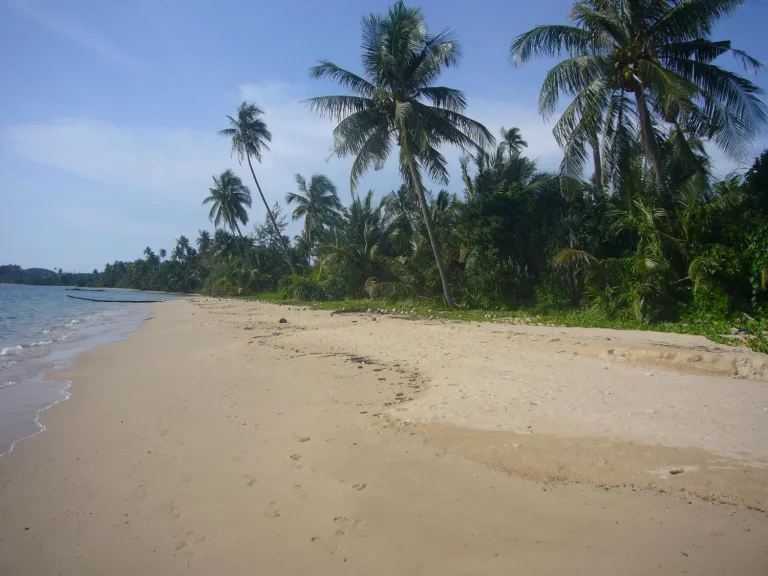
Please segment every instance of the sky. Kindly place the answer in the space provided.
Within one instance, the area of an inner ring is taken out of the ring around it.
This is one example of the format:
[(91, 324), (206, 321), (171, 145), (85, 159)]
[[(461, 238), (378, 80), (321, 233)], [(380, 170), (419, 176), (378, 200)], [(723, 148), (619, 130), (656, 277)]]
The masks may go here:
[[(349, 202), (349, 159), (329, 159), (333, 124), (312, 114), (300, 101), (308, 97), (339, 92), (330, 84), (310, 79), (307, 70), (321, 58), (359, 72), (360, 17), (367, 12), (384, 13), (391, 2), (380, 0), (285, 0), (277, 2), (231, 0), (0, 0), (0, 262), (86, 272), (112, 261), (138, 259), (144, 247), (172, 249), (179, 234), (194, 238), (200, 229), (213, 229), (201, 204), (212, 183), (212, 176), (232, 167), (249, 184), (251, 175), (230, 156), (229, 142), (216, 134), (243, 99), (254, 102), (267, 112), (265, 119), (274, 136), (271, 149), (256, 169), (270, 205), (295, 189), (294, 174), (326, 173), (337, 186), (342, 201)], [(457, 34), (464, 52), (461, 64), (440, 77), (441, 84), (464, 90), (469, 101), (468, 114), (497, 134), (501, 126), (518, 126), (529, 145), (527, 152), (543, 169), (556, 169), (562, 156), (551, 134), (552, 119), (546, 123), (537, 112), (538, 91), (553, 61), (541, 60), (512, 69), (507, 56), (512, 38), (538, 24), (565, 23), (570, 0), (541, 0), (529, 3), (476, 0), (470, 3), (424, 0), (419, 3), (433, 32), (449, 25)], [(764, 39), (768, 8), (764, 1), (750, 0), (735, 16), (719, 24), (714, 39), (729, 39), (768, 64), (768, 44)], [(375, 189), (380, 195), (400, 185), (394, 156), (383, 170), (369, 174), (361, 181), (359, 190)], [(460, 193), (458, 151), (447, 151), (452, 179), (448, 189)], [(747, 165), (749, 159), (734, 161), (715, 153), (718, 172)], [(264, 210), (255, 192), (249, 228), (264, 220)], [(768, 89), (768, 74), (762, 71), (754, 80)], [(764, 137), (754, 144), (753, 155), (768, 145)], [(296, 233), (301, 225), (295, 222), (289, 232)]]

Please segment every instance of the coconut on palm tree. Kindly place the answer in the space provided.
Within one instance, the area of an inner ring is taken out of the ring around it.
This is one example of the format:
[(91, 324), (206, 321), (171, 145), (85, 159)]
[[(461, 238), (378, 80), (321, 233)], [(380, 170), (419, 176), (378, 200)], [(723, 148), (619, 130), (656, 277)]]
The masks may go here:
[(240, 229), (240, 224), (245, 225), (248, 221), (247, 209), (252, 205), (251, 193), (241, 180), (232, 170), (228, 169), (218, 176), (213, 176), (214, 186), (209, 190), (210, 195), (203, 200), (202, 205), (211, 204), (209, 218), (217, 229), (223, 224), (227, 226), (233, 234), (237, 234), (241, 241), (241, 252), (245, 257), (243, 236)]
[(252, 165), (251, 156), (261, 163), (262, 157), (262, 150), (269, 150), (268, 143), (272, 140), (272, 135), (262, 117), (265, 113), (253, 103), (243, 102), (238, 108), (236, 117), (227, 116), (231, 127), (220, 130), (218, 134), (231, 138), (232, 152), (237, 154), (240, 163), (244, 158), (247, 162), (258, 191), (270, 220), (275, 230), (275, 234), (280, 238), (283, 251), (287, 262), (291, 270), (295, 274), (291, 256), (287, 247), (279, 231), (273, 214), (267, 202)]
[(297, 204), (291, 216), (294, 221), (299, 219), (304, 218), (303, 236), (304, 240), (310, 248), (317, 242), (319, 234), (325, 226), (331, 226), (337, 224), (340, 218), (342, 207), (338, 197), (335, 185), (324, 175), (316, 173), (312, 176), (308, 186), (304, 177), (297, 173), (295, 177), (299, 191), (286, 193), (286, 204)]
[(569, 25), (551, 25), (539, 26), (517, 37), (511, 45), (510, 56), (515, 65), (539, 56), (568, 56), (548, 72), (540, 92), (539, 107), (543, 116), (550, 117), (557, 111), (560, 95), (573, 97), (552, 131), (565, 153), (563, 169), (572, 175), (579, 175), (591, 147), (597, 149), (599, 137), (603, 140), (603, 156), (608, 155), (607, 164), (622, 156), (638, 133), (661, 188), (666, 188), (660, 140), (663, 135), (675, 133), (694, 138), (708, 138), (733, 158), (743, 154), (748, 143), (766, 123), (768, 116), (760, 88), (745, 78), (712, 63), (721, 55), (730, 54), (747, 70), (757, 71), (763, 66), (743, 51), (732, 48), (730, 41), (712, 41), (711, 30), (719, 19), (732, 13), (745, 0), (579, 0), (572, 7)]
[(372, 14), (363, 18), (362, 64), (364, 75), (358, 75), (329, 61), (321, 61), (309, 71), (314, 78), (333, 80), (354, 95), (322, 96), (309, 99), (306, 104), (321, 115), (339, 122), (334, 131), (334, 153), (340, 157), (354, 156), (350, 179), (353, 192), (363, 173), (372, 168), (380, 169), (393, 149), (398, 149), (401, 177), (418, 200), (440, 275), (446, 306), (454, 306), (439, 244), (430, 215), (422, 179), (424, 170), (433, 181), (444, 184), (448, 181), (446, 159), (439, 150), (440, 144), (450, 144), (471, 151), (490, 145), (494, 139), (484, 126), (462, 114), (467, 104), (464, 94), (458, 90), (434, 84), (443, 69), (458, 64), (461, 53), (456, 37), (448, 28), (435, 34), (428, 33), (422, 12), (399, 1), (383, 16)]

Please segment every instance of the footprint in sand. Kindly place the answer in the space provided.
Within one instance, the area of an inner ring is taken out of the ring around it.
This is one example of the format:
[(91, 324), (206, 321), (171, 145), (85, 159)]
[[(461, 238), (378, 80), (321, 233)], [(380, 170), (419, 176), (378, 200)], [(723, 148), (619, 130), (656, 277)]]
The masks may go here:
[(248, 475), (243, 475), (243, 479), (244, 478), (247, 480), (246, 485), (247, 487), (251, 487), (258, 482), (258, 479), (252, 476)]
[(282, 514), (280, 510), (275, 507), (276, 501), (271, 502), (269, 507), (264, 513), (265, 516), (272, 518), (279, 518)]
[(186, 533), (182, 539), (175, 545), (175, 551), (174, 556), (179, 555), (184, 556), (188, 561), (194, 558), (196, 554), (195, 548), (199, 545), (207, 541), (208, 538), (190, 531)]
[(172, 501), (168, 501), (163, 504), (161, 508), (164, 513), (168, 515), (174, 519), (178, 519), (180, 517), (179, 506)]
[(301, 455), (296, 454), (292, 454), (288, 457), (293, 461), (298, 461), (302, 458)]
[(363, 490), (368, 486), (364, 483), (358, 483), (360, 484), (355, 484), (351, 487), (354, 489), (358, 491), (362, 491)]

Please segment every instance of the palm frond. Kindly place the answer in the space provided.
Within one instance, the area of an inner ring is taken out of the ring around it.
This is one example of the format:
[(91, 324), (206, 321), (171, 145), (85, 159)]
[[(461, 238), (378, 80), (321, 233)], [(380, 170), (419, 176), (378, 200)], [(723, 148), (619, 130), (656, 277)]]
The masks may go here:
[(334, 120), (339, 121), (351, 114), (362, 111), (375, 105), (375, 102), (371, 99), (358, 96), (340, 95), (334, 96), (323, 96), (311, 98), (302, 101), (308, 108), (322, 117)]
[(610, 50), (610, 45), (604, 41), (600, 41), (587, 31), (575, 26), (565, 25), (545, 25), (538, 26), (527, 32), (516, 37), (511, 45), (509, 57), (513, 65), (521, 64), (537, 57), (555, 57), (564, 54), (573, 57), (587, 53), (600, 54), (607, 54)]
[(317, 79), (327, 79), (331, 80), (355, 93), (368, 98), (373, 98), (376, 93), (376, 87), (365, 79), (327, 60), (321, 60), (318, 64), (310, 68), (310, 77)]

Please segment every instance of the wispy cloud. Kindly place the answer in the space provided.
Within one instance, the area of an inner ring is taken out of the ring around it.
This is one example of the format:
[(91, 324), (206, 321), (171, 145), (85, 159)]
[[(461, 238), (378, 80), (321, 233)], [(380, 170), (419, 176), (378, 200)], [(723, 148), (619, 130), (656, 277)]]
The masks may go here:
[(7, 0), (9, 5), (17, 11), (25, 15), (38, 24), (95, 52), (119, 65), (135, 68), (139, 65), (135, 59), (121, 53), (101, 38), (89, 32), (84, 30), (75, 23), (59, 16), (39, 9), (27, 1), (15, 0)]
[[(247, 183), (251, 180), (249, 172), (230, 156), (229, 142), (215, 133), (222, 125), (211, 126), (209, 130), (193, 130), (182, 128), (119, 125), (85, 118), (66, 118), (38, 123), (10, 126), (0, 133), (0, 145), (7, 153), (56, 168), (89, 180), (116, 186), (128, 193), (153, 197), (159, 202), (183, 202), (192, 210), (210, 185), (212, 175), (232, 166)], [(328, 158), (331, 149), (333, 124), (316, 116), (300, 102), (309, 92), (306, 86), (276, 82), (240, 86), (232, 98), (231, 109), (222, 111), (222, 124), (226, 113), (233, 114), (239, 102), (246, 100), (255, 102), (264, 109), (266, 121), (273, 135), (270, 150), (256, 169), (269, 202), (282, 201), (286, 192), (295, 188), (294, 174), (324, 173), (336, 183), (343, 198), (348, 197), (348, 185), (352, 159)], [(535, 109), (509, 102), (476, 99), (470, 96), (468, 115), (482, 122), (497, 136), (501, 126), (518, 126), (528, 144), (526, 155), (537, 160), (540, 169), (556, 170), (563, 155), (551, 133), (552, 124), (543, 122)], [(383, 193), (400, 185), (400, 176), (393, 156), (382, 170), (368, 173), (360, 183), (360, 190), (371, 188)], [(458, 159), (461, 151), (451, 148), (444, 151), (449, 164), (450, 190), (459, 193), (462, 189)], [(742, 164), (715, 154), (717, 172), (724, 173)]]
[[(119, 186), (127, 191), (148, 192), (156, 197), (197, 199), (210, 185), (211, 175), (233, 166), (248, 183), (251, 175), (230, 156), (229, 142), (216, 134), (218, 125), (206, 130), (145, 126), (127, 126), (80, 118), (65, 118), (46, 122), (11, 126), (0, 133), (0, 146), (14, 155), (51, 166), (87, 179)], [(241, 86), (233, 96), (230, 110), (222, 110), (222, 124), (226, 113), (233, 114), (239, 102), (246, 100), (255, 102), (264, 109), (266, 121), (273, 135), (270, 150), (256, 169), (270, 202), (282, 201), (286, 192), (295, 187), (293, 175), (298, 172), (308, 176), (318, 172), (328, 175), (337, 185), (343, 198), (348, 197), (348, 185), (352, 159), (328, 158), (331, 150), (333, 124), (315, 115), (299, 102), (309, 94), (306, 86), (274, 82)], [(542, 122), (534, 110), (498, 101), (477, 101), (469, 112), (496, 134), (501, 126), (518, 126), (529, 143), (528, 154), (538, 159), (541, 168), (554, 168), (559, 164), (560, 153), (551, 135), (551, 128)], [(372, 188), (382, 193), (399, 186), (400, 176), (393, 156), (382, 170), (368, 173), (359, 185), (362, 190)], [(445, 150), (452, 179), (451, 191), (461, 192), (459, 150)]]

